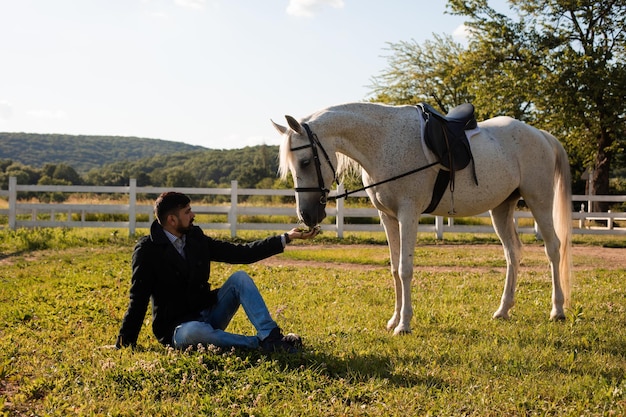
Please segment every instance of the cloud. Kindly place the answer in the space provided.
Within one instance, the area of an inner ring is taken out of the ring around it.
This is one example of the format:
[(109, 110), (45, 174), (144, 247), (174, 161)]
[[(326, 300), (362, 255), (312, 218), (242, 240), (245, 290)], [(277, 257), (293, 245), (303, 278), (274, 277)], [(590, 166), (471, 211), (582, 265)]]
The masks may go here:
[(462, 24), (453, 31), (452, 36), (455, 41), (463, 43), (467, 43), (470, 37), (471, 33), (471, 29), (463, 24)]
[(174, 0), (175, 4), (182, 7), (192, 9), (201, 10), (205, 8), (207, 1), (205, 0)]
[(0, 100), (0, 121), (5, 121), (10, 119), (12, 115), (13, 111), (13, 107), (9, 102), (4, 100)]
[(338, 9), (343, 8), (345, 4), (343, 0), (290, 0), (286, 10), (287, 14), (298, 17), (312, 17), (318, 13), (323, 7), (329, 6)]

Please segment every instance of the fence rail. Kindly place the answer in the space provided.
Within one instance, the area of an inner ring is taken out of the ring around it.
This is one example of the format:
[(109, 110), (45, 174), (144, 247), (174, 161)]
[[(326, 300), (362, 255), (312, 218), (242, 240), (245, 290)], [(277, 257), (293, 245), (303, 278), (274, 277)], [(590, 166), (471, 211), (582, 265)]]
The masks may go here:
[[(238, 188), (237, 182), (233, 181), (230, 188), (138, 187), (135, 179), (131, 179), (129, 186), (70, 186), (48, 185), (18, 185), (15, 177), (10, 177), (8, 190), (0, 190), (0, 197), (8, 198), (8, 209), (0, 209), (0, 217), (8, 216), (7, 226), (13, 230), (24, 227), (99, 227), (128, 229), (130, 235), (135, 235), (137, 228), (148, 228), (154, 219), (152, 205), (138, 203), (137, 195), (157, 195), (164, 191), (175, 190), (191, 196), (201, 195), (224, 196), (230, 201), (228, 205), (192, 205), (195, 214), (226, 215), (227, 222), (196, 223), (206, 229), (230, 230), (232, 238), (241, 230), (284, 230), (294, 226), (283, 222), (257, 223), (240, 221), (240, 216), (295, 216), (295, 207), (259, 206), (238, 205), (241, 196), (294, 196), (293, 190), (260, 189)], [(626, 212), (587, 212), (584, 207), (591, 208), (594, 201), (617, 203), (626, 202), (626, 196), (603, 196), (575, 195), (571, 202), (582, 202), (580, 211), (573, 213), (575, 234), (595, 234), (626, 235)], [(381, 224), (357, 224), (346, 222), (347, 218), (378, 218), (378, 212), (373, 208), (356, 208), (346, 207), (344, 199), (338, 199), (335, 207), (327, 207), (327, 215), (336, 217), (334, 224), (324, 224), (321, 229), (335, 233), (341, 239), (346, 231), (383, 231)], [(128, 195), (128, 204), (36, 203), (19, 201), (17, 196), (19, 192), (38, 193), (83, 193)], [(423, 219), (432, 218), (420, 226), (420, 232), (434, 232), (439, 240), (446, 233), (494, 233), (492, 225), (477, 225), (455, 224), (454, 218), (446, 218), (439, 216), (424, 215)], [(522, 219), (533, 219), (530, 211), (518, 210), (514, 212), (516, 224)], [(533, 220), (534, 226), (518, 227), (520, 233), (539, 234), (537, 226)], [(111, 215), (112, 220), (91, 220), (90, 214), (100, 218), (104, 215)], [(366, 192), (359, 192), (354, 197), (366, 197)], [(472, 217), (490, 217), (487, 212)], [(344, 192), (341, 186), (331, 194)], [(128, 219), (123, 221), (116, 220), (116, 216)]]

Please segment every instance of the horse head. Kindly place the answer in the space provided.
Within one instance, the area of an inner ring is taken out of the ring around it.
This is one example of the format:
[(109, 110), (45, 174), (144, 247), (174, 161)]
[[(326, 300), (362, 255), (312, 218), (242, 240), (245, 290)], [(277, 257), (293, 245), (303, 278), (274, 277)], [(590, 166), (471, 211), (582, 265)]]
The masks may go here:
[[(302, 124), (290, 116), (286, 116), (289, 128), (279, 125), (272, 121), (273, 125), (284, 136), (280, 148), (280, 160), (279, 173), (282, 179), (286, 179), (289, 171), (293, 178), (296, 194), (297, 213), (300, 220), (308, 227), (313, 227), (319, 224), (326, 216), (326, 205), (330, 188), (336, 179), (336, 174), (333, 163), (329, 157), (335, 157), (334, 151), (329, 155), (310, 128), (306, 123)], [(324, 158), (327, 163), (322, 163), (320, 158)]]

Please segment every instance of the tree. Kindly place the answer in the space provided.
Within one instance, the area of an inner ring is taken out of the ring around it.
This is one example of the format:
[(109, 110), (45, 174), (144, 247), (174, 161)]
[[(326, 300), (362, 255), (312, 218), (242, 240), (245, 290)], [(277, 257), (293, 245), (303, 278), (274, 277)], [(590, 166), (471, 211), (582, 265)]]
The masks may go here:
[(56, 164), (56, 167), (53, 172), (52, 178), (67, 181), (69, 184), (78, 185), (82, 183), (82, 180), (79, 174), (70, 166), (64, 163)]
[[(591, 194), (608, 194), (611, 169), (616, 153), (625, 145), (626, 87), (626, 31), (626, 0), (508, 0), (512, 15), (518, 16), (516, 20), (497, 12), (489, 6), (487, 0), (449, 0), (448, 5), (452, 13), (469, 17), (467, 24), (471, 32), (469, 47), (462, 60), (477, 69), (468, 80), (475, 87), (476, 104), (494, 114), (498, 111), (493, 104), (514, 108), (511, 115), (529, 121), (554, 133), (564, 141), (570, 155), (592, 170)], [(600, 210), (606, 209), (606, 205), (599, 205)]]
[(442, 36), (434, 34), (434, 41), (426, 41), (423, 46), (413, 41), (407, 42), (389, 43), (389, 50), (394, 53), (388, 57), (389, 68), (373, 79), (372, 91), (374, 95), (373, 101), (395, 104), (413, 104), (424, 101), (437, 106), (444, 112), (455, 106), (466, 102), (473, 101), (474, 97), (469, 91), (465, 80), (470, 71), (462, 65), (460, 60), (465, 49), (462, 45), (456, 42), (449, 36)]
[(6, 177), (8, 178), (12, 176), (17, 178), (18, 184), (36, 184), (39, 179), (41, 175), (41, 172), (29, 166), (18, 163), (13, 163), (5, 168)]
[(176, 167), (168, 171), (166, 180), (165, 185), (167, 187), (196, 187), (197, 183), (196, 179), (192, 173), (185, 170), (179, 167)]

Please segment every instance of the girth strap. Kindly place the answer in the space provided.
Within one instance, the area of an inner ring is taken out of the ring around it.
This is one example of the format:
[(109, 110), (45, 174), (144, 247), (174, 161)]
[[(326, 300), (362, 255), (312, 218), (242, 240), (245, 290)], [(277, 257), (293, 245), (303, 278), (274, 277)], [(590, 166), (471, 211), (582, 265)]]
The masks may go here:
[(430, 213), (435, 210), (444, 194), (450, 180), (450, 171), (441, 169), (438, 173), (434, 187), (433, 192), (429, 206), (424, 210), (424, 213)]

